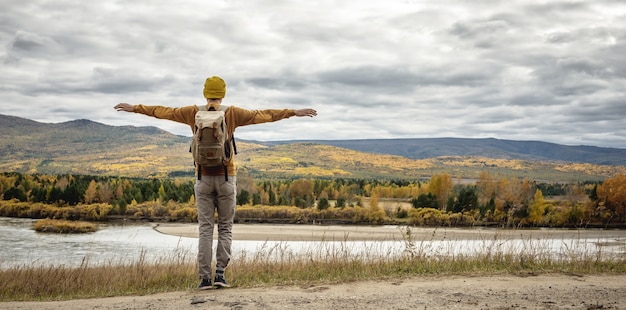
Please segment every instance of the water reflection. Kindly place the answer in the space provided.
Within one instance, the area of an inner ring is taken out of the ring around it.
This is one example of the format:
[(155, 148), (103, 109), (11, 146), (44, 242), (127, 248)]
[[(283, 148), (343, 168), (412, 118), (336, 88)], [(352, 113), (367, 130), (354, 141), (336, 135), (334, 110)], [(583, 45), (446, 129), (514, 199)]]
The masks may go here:
[[(197, 239), (167, 235), (155, 231), (149, 223), (142, 224), (122, 225), (100, 224), (97, 232), (86, 234), (57, 234), (37, 233), (32, 229), (33, 219), (0, 218), (0, 269), (15, 266), (52, 265), (78, 266), (87, 261), (89, 265), (108, 264), (128, 264), (143, 259), (148, 261), (163, 260), (187, 260), (193, 262), (197, 251)], [(372, 259), (394, 255), (403, 255), (408, 250), (427, 257), (454, 255), (472, 255), (490, 253), (524, 253), (530, 255), (547, 255), (560, 258), (602, 255), (602, 258), (623, 258), (626, 252), (626, 239), (623, 232), (619, 232), (617, 239), (613, 233), (599, 239), (597, 236), (586, 238), (584, 234), (577, 238), (547, 239), (509, 239), (459, 240), (416, 240), (412, 243), (397, 241), (252, 241), (233, 240), (234, 257), (250, 259), (256, 257), (267, 259), (283, 259), (290, 256), (305, 255), (322, 258), (326, 255), (346, 255)]]
[(0, 218), (0, 245), (2, 249), (0, 256), (0, 267), (27, 265), (57, 265), (78, 266), (85, 261), (94, 264), (113, 263), (117, 264), (135, 262), (140, 256), (149, 259), (156, 259), (165, 255), (180, 253), (193, 253), (197, 240), (192, 238), (183, 238), (160, 234), (152, 229), (149, 224), (118, 225), (100, 224), (97, 232), (85, 234), (61, 234), (37, 233), (31, 228), (34, 220), (26, 219)]

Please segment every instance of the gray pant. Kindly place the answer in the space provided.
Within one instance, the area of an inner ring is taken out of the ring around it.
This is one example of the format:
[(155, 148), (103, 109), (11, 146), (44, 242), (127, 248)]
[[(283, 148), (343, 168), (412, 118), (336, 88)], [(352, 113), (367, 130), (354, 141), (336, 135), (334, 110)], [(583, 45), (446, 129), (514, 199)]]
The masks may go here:
[(215, 210), (217, 210), (218, 216), (218, 241), (216, 251), (216, 268), (222, 270), (228, 265), (231, 256), (232, 230), (235, 212), (236, 202), (236, 176), (229, 176), (227, 182), (224, 176), (202, 176), (201, 180), (197, 180), (194, 187), (198, 216), (199, 230), (198, 261), (198, 274), (201, 279), (211, 279), (212, 273), (213, 241), (213, 237), (215, 217)]

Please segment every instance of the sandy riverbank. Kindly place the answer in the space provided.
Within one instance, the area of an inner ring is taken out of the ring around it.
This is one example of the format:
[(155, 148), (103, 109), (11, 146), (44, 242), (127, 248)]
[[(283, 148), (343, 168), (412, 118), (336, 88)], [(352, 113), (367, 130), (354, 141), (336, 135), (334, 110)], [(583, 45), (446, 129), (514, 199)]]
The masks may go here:
[[(288, 225), (266, 224), (235, 224), (233, 230), (233, 240), (309, 241), (331, 240), (338, 241), (351, 241), (370, 240), (374, 241), (393, 240), (402, 240), (407, 229), (399, 226), (366, 226), (344, 225)], [(432, 228), (410, 227), (412, 240), (471, 240), (526, 239), (563, 239), (588, 238), (614, 238), (618, 242), (626, 242), (626, 230), (609, 230), (591, 229), (577, 230), (555, 229), (527, 229), (523, 230), (484, 228)], [(188, 224), (164, 223), (155, 225), (155, 229), (162, 233), (176, 236), (198, 238), (198, 224)]]

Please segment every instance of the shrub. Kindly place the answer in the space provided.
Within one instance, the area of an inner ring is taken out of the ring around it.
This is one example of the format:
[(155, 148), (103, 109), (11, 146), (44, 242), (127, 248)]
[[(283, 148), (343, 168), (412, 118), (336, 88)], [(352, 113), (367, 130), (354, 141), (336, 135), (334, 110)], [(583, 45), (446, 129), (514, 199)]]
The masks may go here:
[(182, 208), (176, 209), (170, 211), (170, 217), (172, 221), (179, 221), (196, 222), (197, 220), (197, 210), (196, 208), (188, 207), (184, 207)]
[(419, 209), (413, 209), (409, 210), (409, 223), (414, 225), (427, 226), (439, 226), (448, 225), (450, 220), (448, 215), (444, 213), (437, 209), (431, 208), (421, 208)]
[(113, 207), (112, 205), (100, 203), (101, 204), (78, 205), (77, 207), (80, 219), (90, 221), (98, 221), (105, 220), (109, 215)]
[(41, 219), (34, 223), (33, 227), (37, 232), (58, 233), (87, 233), (96, 231), (97, 229), (96, 225), (92, 223), (81, 221), (73, 221), (53, 219), (46, 218), (48, 219)]

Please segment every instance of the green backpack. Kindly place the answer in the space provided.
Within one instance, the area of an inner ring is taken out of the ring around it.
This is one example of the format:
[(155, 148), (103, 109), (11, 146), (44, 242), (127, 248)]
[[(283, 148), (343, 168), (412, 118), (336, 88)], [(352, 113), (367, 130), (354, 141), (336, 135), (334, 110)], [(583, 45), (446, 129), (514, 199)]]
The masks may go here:
[(236, 152), (234, 137), (229, 137), (225, 119), (225, 112), (230, 106), (221, 105), (217, 111), (208, 111), (206, 105), (198, 106), (199, 110), (195, 115), (194, 134), (192, 138), (190, 150), (192, 154), (197, 170), (198, 179), (201, 179), (202, 166), (208, 166), (212, 167), (219, 166), (223, 166), (226, 181), (228, 181), (228, 173), (227, 166), (233, 156)]

